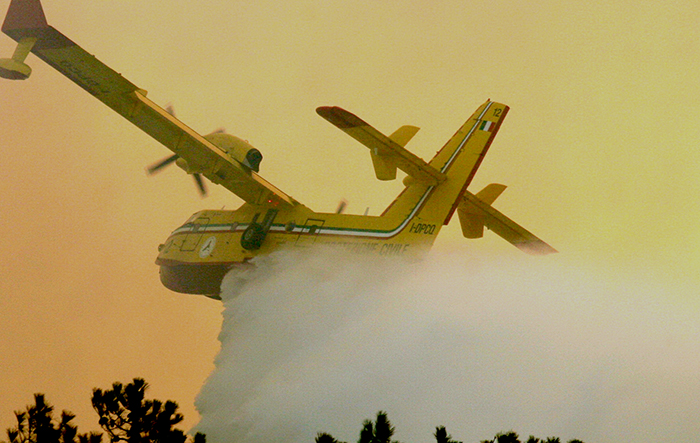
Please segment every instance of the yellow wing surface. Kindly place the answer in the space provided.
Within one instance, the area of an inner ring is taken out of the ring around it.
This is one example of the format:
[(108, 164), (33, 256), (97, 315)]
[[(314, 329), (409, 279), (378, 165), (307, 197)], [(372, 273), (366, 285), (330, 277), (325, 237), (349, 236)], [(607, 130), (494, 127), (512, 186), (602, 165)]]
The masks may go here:
[(2, 30), (19, 44), (14, 56), (0, 67), (0, 74), (8, 78), (26, 78), (31, 71), (22, 61), (29, 50), (50, 65), (175, 153), (186, 162), (188, 172), (199, 172), (214, 183), (222, 185), (248, 203), (279, 208), (295, 206), (297, 202), (234, 158), (223, 149), (212, 143), (147, 98), (144, 91), (98, 60), (47, 23), (39, 0), (12, 0)]
[(446, 180), (446, 175), (428, 164), (424, 160), (410, 152), (403, 147), (419, 129), (411, 126), (404, 126), (389, 137), (383, 134), (355, 115), (339, 107), (319, 107), (316, 111), (321, 116), (340, 129), (370, 149), (378, 178), (384, 180), (395, 178), (395, 171), (397, 167), (416, 180), (428, 185), (436, 186)]

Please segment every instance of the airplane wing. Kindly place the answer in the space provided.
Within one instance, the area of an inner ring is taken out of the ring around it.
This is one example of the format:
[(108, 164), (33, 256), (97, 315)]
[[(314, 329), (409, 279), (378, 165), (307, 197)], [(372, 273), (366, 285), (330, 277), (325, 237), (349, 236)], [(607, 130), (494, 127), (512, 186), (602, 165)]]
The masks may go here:
[[(466, 229), (469, 224), (468, 220), (476, 221), (482, 224), (507, 241), (523, 251), (535, 255), (542, 255), (559, 252), (552, 247), (484, 201), (468, 191), (466, 191), (463, 198), (458, 207), (458, 211), (464, 234), (468, 237)], [(496, 190), (494, 190), (496, 194), (492, 201), (501, 193), (505, 186)]]
[(1, 30), (19, 43), (17, 53), (22, 46), (30, 48), (34, 54), (178, 155), (187, 163), (187, 172), (199, 172), (214, 183), (221, 185), (249, 203), (274, 207), (295, 206), (297, 202), (235, 159), (150, 100), (145, 97), (147, 93), (101, 62), (47, 23), (44, 13), (39, 0), (12, 0)]
[[(355, 115), (339, 107), (319, 107), (316, 111), (319, 115), (370, 149), (372, 153), (380, 157), (390, 157), (391, 161), (400, 169), (415, 179), (429, 185), (437, 185), (446, 179), (446, 175), (433, 167), (419, 157), (410, 152), (390, 137), (386, 136)], [(408, 127), (403, 128), (414, 128), (408, 139), (416, 132), (418, 128)]]

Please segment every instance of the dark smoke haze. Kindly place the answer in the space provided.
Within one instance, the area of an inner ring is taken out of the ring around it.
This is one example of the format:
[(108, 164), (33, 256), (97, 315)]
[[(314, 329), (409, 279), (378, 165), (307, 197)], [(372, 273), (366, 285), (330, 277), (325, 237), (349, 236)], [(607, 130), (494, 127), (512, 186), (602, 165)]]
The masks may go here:
[(386, 410), (397, 429), (396, 438), (406, 443), (431, 442), (435, 426), (444, 425), (457, 440), (476, 442), (512, 428), (522, 435), (559, 436), (564, 440), (578, 438), (588, 442), (696, 442), (700, 435), (700, 336), (696, 311), (678, 300), (697, 293), (697, 289), (676, 287), (647, 281), (640, 274), (609, 278), (564, 262), (564, 257), (498, 259), (434, 253), (424, 262), (404, 265), (326, 251), (315, 256), (282, 252), (262, 260), (259, 267), (243, 277), (249, 281), (239, 290), (240, 278), (229, 275), (224, 283), (224, 318), (216, 367), (196, 401), (202, 418), (197, 428), (213, 443), (266, 442), (312, 443), (317, 432), (328, 431), (340, 440), (356, 441), (363, 420), (374, 416), (378, 410)]

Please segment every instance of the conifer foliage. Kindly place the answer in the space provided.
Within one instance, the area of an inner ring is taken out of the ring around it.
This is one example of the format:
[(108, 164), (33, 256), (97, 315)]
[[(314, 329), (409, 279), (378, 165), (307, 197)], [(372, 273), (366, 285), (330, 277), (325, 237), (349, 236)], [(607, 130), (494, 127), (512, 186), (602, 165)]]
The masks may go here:
[[(399, 442), (391, 439), (396, 429), (392, 426), (387, 417), (387, 413), (383, 411), (379, 411), (375, 422), (369, 419), (365, 420), (359, 437), (358, 443), (399, 443)], [(345, 443), (337, 440), (330, 434), (324, 432), (322, 433), (318, 433), (315, 442), (318, 443)]]
[(437, 443), (463, 443), (458, 441), (452, 440), (452, 436), (448, 434), (445, 427), (444, 426), (440, 426), (436, 428), (436, 432), (433, 435), (435, 436), (436, 440)]
[[(358, 443), (400, 443), (391, 439), (395, 431), (388, 419), (385, 411), (378, 412), (376, 421), (364, 420)], [(499, 433), (491, 440), (482, 440), (481, 443), (522, 443), (517, 433), (510, 431), (505, 433)], [(452, 439), (444, 426), (439, 426), (433, 435), (437, 443), (463, 443)], [(323, 432), (317, 434), (315, 443), (344, 443), (337, 440), (330, 434)], [(524, 443), (562, 443), (558, 437), (550, 437), (544, 440), (532, 436)], [(581, 440), (575, 439), (567, 443), (583, 443)]]
[(53, 406), (46, 401), (44, 394), (38, 393), (34, 395), (34, 405), (28, 405), (24, 411), (15, 411), (17, 426), (6, 430), (9, 443), (100, 443), (102, 438), (100, 433), (79, 434), (76, 427), (70, 422), (76, 417), (68, 411), (62, 411), (60, 419), (55, 419), (53, 415)]
[[(158, 400), (146, 400), (145, 395), (148, 385), (142, 378), (136, 378), (125, 386), (118, 382), (114, 383), (111, 390), (103, 391), (97, 388), (93, 390), (92, 403), (93, 407), (99, 416), (99, 423), (109, 437), (111, 442), (144, 443), (158, 442), (177, 443), (185, 443), (187, 436), (182, 430), (173, 428), (183, 420), (183, 416), (177, 411), (178, 407), (177, 403), (169, 400), (164, 403)], [(204, 439), (203, 434), (196, 434), (194, 443), (203, 443)]]
[[(521, 441), (518, 434), (512, 431), (504, 433), (499, 433), (491, 440), (482, 440), (482, 443), (521, 443)], [(541, 439), (530, 435), (528, 439), (525, 443), (561, 443), (560, 437), (549, 437), (545, 439)], [(583, 443), (582, 441), (577, 439), (573, 439), (568, 441), (568, 443)]]
[[(144, 395), (149, 385), (142, 379), (136, 378), (125, 386), (118, 382), (114, 383), (111, 389), (104, 391), (97, 388), (93, 390), (92, 404), (99, 417), (99, 423), (111, 443), (185, 443), (189, 437), (181, 430), (174, 427), (184, 419), (179, 412), (177, 402), (171, 401), (147, 400)], [(47, 403), (43, 394), (34, 394), (34, 405), (28, 405), (24, 411), (16, 411), (17, 426), (7, 430), (8, 443), (101, 443), (104, 435), (100, 433), (79, 434), (76, 427), (71, 422), (75, 416), (64, 409), (59, 420), (53, 418), (53, 406)], [(191, 443), (206, 443), (205, 435), (198, 433), (191, 439)]]

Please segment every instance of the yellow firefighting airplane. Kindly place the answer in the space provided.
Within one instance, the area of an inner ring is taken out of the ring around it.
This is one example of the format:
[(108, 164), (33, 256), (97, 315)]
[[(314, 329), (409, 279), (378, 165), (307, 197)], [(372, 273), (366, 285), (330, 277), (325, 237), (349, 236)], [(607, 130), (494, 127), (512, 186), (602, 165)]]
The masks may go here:
[(406, 173), (403, 191), (380, 216), (342, 214), (342, 207), (335, 213), (314, 212), (265, 180), (257, 173), (262, 156), (258, 150), (235, 136), (219, 132), (202, 136), (177, 119), (170, 110), (161, 108), (146, 97), (147, 93), (98, 60), (48, 24), (39, 0), (12, 0), (1, 30), (19, 43), (12, 58), (0, 60), (0, 76), (9, 79), (27, 79), (32, 71), (24, 62), (30, 51), (171, 150), (175, 154), (151, 169), (155, 170), (173, 161), (188, 173), (194, 175), (202, 189), (201, 176), (226, 188), (246, 202), (236, 210), (205, 210), (194, 214), (159, 247), (158, 263), (162, 283), (172, 291), (218, 297), (221, 281), (229, 269), (281, 247), (305, 248), (315, 244), (324, 244), (363, 253), (390, 256), (414, 256), (426, 253), (433, 243), (442, 226), (449, 222), (456, 210), (465, 238), (482, 238), (484, 226), (525, 252), (539, 255), (557, 251), (492, 207), (492, 203), (506, 188), (501, 184), (491, 184), (475, 195), (466, 189), (472, 180), (509, 109), (506, 105), (490, 101), (483, 104), (428, 163), (404, 148), (419, 128), (404, 125), (388, 137), (346, 110), (336, 107), (321, 107), (316, 110), (319, 115), (367, 147), (378, 179), (394, 180), (399, 169)]

